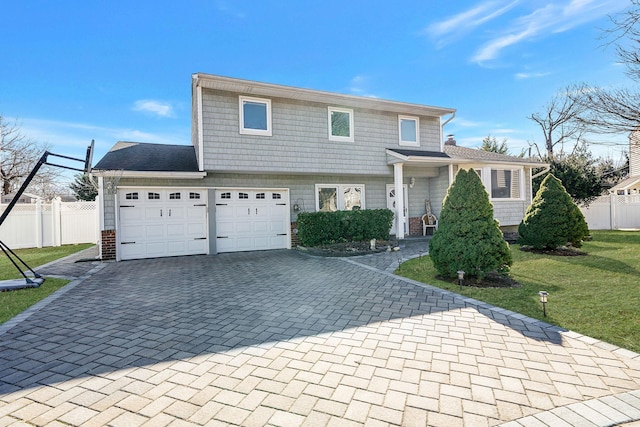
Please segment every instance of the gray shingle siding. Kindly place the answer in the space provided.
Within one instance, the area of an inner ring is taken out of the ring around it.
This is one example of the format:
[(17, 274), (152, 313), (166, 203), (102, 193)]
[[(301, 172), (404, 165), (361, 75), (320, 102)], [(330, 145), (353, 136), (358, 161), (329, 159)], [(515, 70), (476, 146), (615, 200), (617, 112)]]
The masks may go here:
[[(252, 136), (239, 133), (239, 94), (207, 90), (203, 90), (204, 152), (204, 169), (212, 171), (237, 171), (334, 174), (388, 175), (393, 172), (387, 163), (384, 148), (398, 148), (398, 114), (354, 108), (354, 142), (330, 141), (328, 135), (328, 106), (350, 108), (343, 105), (330, 105), (275, 98), (271, 99), (272, 121), (272, 136)], [(440, 150), (439, 118), (420, 117), (421, 149)]]

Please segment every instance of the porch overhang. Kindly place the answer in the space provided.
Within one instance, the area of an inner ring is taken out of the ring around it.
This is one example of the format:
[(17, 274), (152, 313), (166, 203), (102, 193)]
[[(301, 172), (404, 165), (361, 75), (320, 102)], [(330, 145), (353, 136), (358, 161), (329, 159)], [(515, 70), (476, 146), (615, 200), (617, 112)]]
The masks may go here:
[(519, 158), (511, 156), (498, 155), (480, 150), (461, 147), (444, 147), (447, 152), (419, 150), (395, 149), (386, 149), (387, 159), (387, 164), (392, 165), (396, 163), (402, 163), (408, 166), (434, 167), (452, 165), (479, 164), (522, 166), (537, 168), (548, 166), (548, 164), (537, 161)]

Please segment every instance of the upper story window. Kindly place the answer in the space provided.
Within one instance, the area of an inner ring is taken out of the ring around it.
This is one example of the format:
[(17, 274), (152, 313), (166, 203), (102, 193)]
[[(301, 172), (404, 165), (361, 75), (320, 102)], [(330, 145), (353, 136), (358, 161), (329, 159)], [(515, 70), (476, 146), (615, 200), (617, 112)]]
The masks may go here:
[(329, 138), (330, 140), (351, 142), (354, 141), (354, 137), (353, 126), (354, 128), (353, 110), (349, 109), (333, 107), (328, 107)]
[(240, 128), (239, 132), (242, 134), (268, 136), (272, 136), (271, 121), (271, 100), (267, 99), (239, 96), (240, 110)]
[(399, 145), (408, 146), (419, 146), (419, 118), (410, 116), (398, 116), (399, 124)]

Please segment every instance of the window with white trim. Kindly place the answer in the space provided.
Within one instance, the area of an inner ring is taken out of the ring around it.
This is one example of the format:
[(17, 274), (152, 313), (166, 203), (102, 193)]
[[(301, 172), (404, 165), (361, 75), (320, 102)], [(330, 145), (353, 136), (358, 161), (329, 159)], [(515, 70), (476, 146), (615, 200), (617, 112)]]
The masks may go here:
[(272, 136), (271, 119), (271, 100), (267, 99), (242, 96), (239, 97), (240, 125), (239, 133), (241, 134), (267, 136)]
[(491, 168), (491, 180), (490, 193), (492, 199), (521, 199), (521, 195), (522, 191), (521, 186), (521, 177), (522, 169), (505, 169)]
[(321, 212), (331, 212), (339, 210), (349, 210), (364, 209), (364, 185), (340, 184), (316, 184), (316, 211)]
[(399, 137), (399, 145), (404, 146), (419, 146), (419, 118), (411, 116), (404, 116), (398, 115)]
[(329, 140), (339, 141), (354, 142), (354, 119), (353, 110), (349, 109), (333, 107), (328, 107)]

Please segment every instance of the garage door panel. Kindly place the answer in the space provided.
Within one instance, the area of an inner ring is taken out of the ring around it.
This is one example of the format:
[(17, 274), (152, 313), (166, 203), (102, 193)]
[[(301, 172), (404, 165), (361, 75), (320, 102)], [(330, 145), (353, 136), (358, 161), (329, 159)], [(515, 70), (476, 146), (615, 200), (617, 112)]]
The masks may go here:
[(136, 209), (136, 206), (132, 206), (122, 207), (120, 209), (120, 221), (128, 223), (136, 221), (144, 221), (144, 212), (141, 208)]
[(120, 249), (120, 255), (122, 259), (128, 259), (145, 258), (145, 245), (141, 243), (128, 243), (126, 244), (121, 244)]
[(144, 227), (136, 225), (129, 226), (124, 224), (121, 228), (121, 241), (134, 241), (144, 239), (145, 235), (145, 231)]
[(165, 224), (155, 224), (153, 225), (148, 225), (144, 226), (145, 233), (144, 234), (144, 238), (148, 240), (159, 240), (165, 237)]
[(166, 228), (167, 232), (167, 234), (166, 232), (168, 238), (172, 238), (184, 236), (186, 235), (185, 230), (185, 224), (168, 224)]

